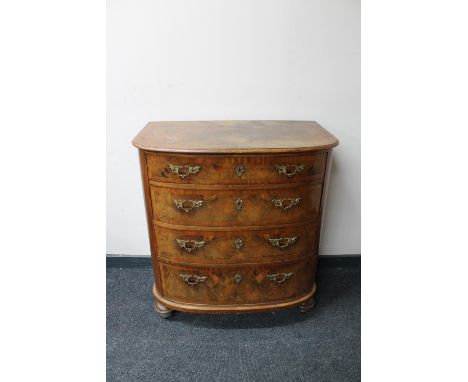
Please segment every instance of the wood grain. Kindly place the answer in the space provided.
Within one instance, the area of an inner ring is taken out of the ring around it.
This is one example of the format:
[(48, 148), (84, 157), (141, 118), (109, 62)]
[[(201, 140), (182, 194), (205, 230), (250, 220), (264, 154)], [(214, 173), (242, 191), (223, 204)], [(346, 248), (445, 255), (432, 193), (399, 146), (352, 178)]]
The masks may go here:
[[(162, 182), (188, 184), (238, 184), (243, 185), (254, 184), (291, 183), (318, 180), (322, 180), (325, 172), (326, 152), (310, 155), (281, 155), (273, 156), (269, 155), (241, 156), (186, 155), (148, 154), (147, 158), (149, 179)], [(195, 174), (184, 173), (183, 166), (189, 166), (198, 170)], [(180, 174), (175, 173), (170, 169), (170, 165), (182, 167)], [(236, 174), (237, 168), (241, 175)], [(287, 173), (281, 171), (285, 169)]]
[(222, 154), (227, 153), (279, 153), (312, 151), (331, 148), (338, 145), (338, 140), (330, 133), (314, 121), (165, 121), (163, 122), (151, 122), (133, 139), (133, 145), (140, 149), (161, 152), (210, 153)]
[[(215, 231), (206, 226), (201, 230), (191, 230), (186, 228), (181, 230), (173, 229), (158, 225), (155, 226), (155, 234), (158, 240), (158, 258), (179, 262), (188, 262), (198, 264), (227, 264), (249, 262), (254, 263), (293, 259), (314, 253), (316, 246), (316, 222), (304, 223), (273, 228), (266, 228), (242, 230), (235, 228), (223, 231)], [(180, 240), (184, 240), (183, 245), (187, 246), (188, 250), (180, 244)], [(204, 243), (199, 247), (195, 247), (194, 243)], [(283, 240), (274, 241), (279, 238), (283, 238)], [(273, 238), (273, 243), (269, 241)], [(276, 243), (284, 247), (277, 246)]]
[[(314, 278), (317, 257), (309, 257), (304, 259), (266, 264), (244, 265), (246, 264), (229, 267), (203, 266), (190, 266), (160, 262), (160, 270), (162, 277), (163, 296), (174, 301), (190, 303), (202, 303), (214, 305), (268, 303), (290, 299), (302, 296), (312, 289)], [(189, 284), (183, 280), (182, 275), (189, 275), (195, 279), (189, 281), (195, 282), (196, 277), (205, 277), (205, 280), (194, 285)], [(277, 275), (279, 281), (289, 274), (289, 278), (282, 282), (271, 281), (267, 275)], [(240, 281), (236, 283), (235, 276), (240, 275)]]
[[(319, 216), (320, 203), (322, 188), (322, 184), (309, 184), (295, 187), (268, 189), (217, 190), (207, 189), (185, 189), (151, 186), (151, 195), (155, 220), (168, 223), (182, 225), (219, 226), (263, 225), (300, 222)], [(275, 205), (272, 200), (281, 200), (284, 207), (288, 207), (291, 203), (299, 198), (299, 203), (286, 210)], [(185, 201), (182, 206), (188, 209), (193, 208), (187, 212), (181, 208), (177, 208), (176, 201)], [(243, 201), (240, 209), (235, 208), (238, 200)], [(203, 203), (198, 207), (193, 207), (199, 201)]]
[(146, 214), (148, 233), (150, 245), (151, 256), (152, 262), (152, 266), (155, 277), (155, 282), (157, 287), (161, 289), (161, 278), (159, 275), (159, 268), (157, 260), (157, 243), (156, 239), (154, 235), (154, 230), (153, 221), (154, 219), (152, 205), (150, 189), (149, 180), (147, 171), (146, 156), (144, 152), (140, 151), (139, 154), (141, 174), (142, 183), (144, 195), (145, 208)]
[(289, 308), (306, 304), (312, 299), (316, 291), (315, 281), (312, 289), (302, 296), (293, 299), (271, 303), (243, 304), (237, 304), (215, 305), (206, 304), (186, 303), (173, 301), (162, 296), (153, 284), (153, 295), (157, 301), (165, 307), (174, 310), (183, 312), (205, 314), (220, 314), (231, 313), (235, 314), (242, 313), (257, 313)]

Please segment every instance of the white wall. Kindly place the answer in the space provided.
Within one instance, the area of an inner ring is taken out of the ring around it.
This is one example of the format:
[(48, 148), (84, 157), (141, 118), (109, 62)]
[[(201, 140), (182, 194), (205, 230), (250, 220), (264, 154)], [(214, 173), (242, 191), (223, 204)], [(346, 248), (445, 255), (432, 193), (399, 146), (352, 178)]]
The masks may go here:
[(149, 249), (137, 151), (130, 141), (149, 120), (266, 119), (316, 120), (340, 139), (340, 145), (335, 149), (321, 250), (321, 255), (360, 254), (360, 4), (357, 0), (108, 0), (108, 127), (107, 254), (148, 255)]

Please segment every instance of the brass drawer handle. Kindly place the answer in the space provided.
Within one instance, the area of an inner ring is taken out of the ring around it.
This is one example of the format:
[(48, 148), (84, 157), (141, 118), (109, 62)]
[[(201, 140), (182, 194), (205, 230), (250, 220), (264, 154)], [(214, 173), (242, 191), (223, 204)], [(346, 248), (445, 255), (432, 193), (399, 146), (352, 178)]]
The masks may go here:
[(181, 178), (183, 179), (188, 176), (193, 174), (193, 175), (199, 172), (201, 168), (200, 166), (180, 165), (167, 164), (169, 168), (172, 173), (177, 175)]
[(273, 203), (275, 207), (282, 208), (283, 210), (287, 210), (293, 207), (293, 206), (297, 206), (301, 201), (301, 200), (300, 196), (296, 198), (276, 199), (272, 199), (272, 203)]
[(196, 249), (199, 248), (203, 247), (205, 243), (205, 241), (187, 240), (180, 239), (176, 239), (176, 241), (180, 247), (182, 249), (183, 249), (189, 253), (190, 253)]
[[(174, 200), (177, 209), (181, 209), (185, 211), (187, 213), (193, 209), (195, 208), (199, 208), (203, 205), (204, 201), (202, 200)], [(189, 204), (189, 206), (186, 205)]]
[(294, 237), (296, 236), (292, 237), (276, 238), (274, 238), (268, 239), (270, 243), (273, 247), (278, 247), (281, 249), (287, 248), (288, 246), (293, 244), (297, 241), (298, 237)]
[(288, 165), (278, 165), (278, 163), (275, 167), (278, 172), (279, 175), (284, 174), (290, 178), (292, 177), (303, 170), (304, 170), (305, 166), (303, 164), (295, 165), (296, 164)]
[(275, 282), (279, 284), (284, 282), (284, 281), (292, 277), (293, 272), (291, 272), (289, 273), (271, 274), (267, 275), (268, 280)]
[(208, 278), (205, 276), (197, 276), (184, 274), (180, 274), (180, 276), (184, 282), (185, 282), (191, 286), (193, 286), (199, 283), (206, 282), (204, 281)]

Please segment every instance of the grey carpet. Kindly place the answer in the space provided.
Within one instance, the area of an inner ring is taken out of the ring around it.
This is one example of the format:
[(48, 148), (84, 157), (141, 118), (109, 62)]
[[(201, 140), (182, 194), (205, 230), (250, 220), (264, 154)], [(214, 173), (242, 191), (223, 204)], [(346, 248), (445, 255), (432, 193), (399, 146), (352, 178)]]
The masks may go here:
[(296, 308), (270, 313), (235, 315), (195, 315), (184, 313), (176, 313), (167, 320), (161, 318), (153, 311), (152, 286), (152, 272), (150, 268), (107, 268), (107, 381), (195, 381), (199, 382), (212, 381), (334, 381), (360, 381), (360, 267), (344, 268), (319, 268), (318, 280), (317, 305), (313, 311), (301, 315)]

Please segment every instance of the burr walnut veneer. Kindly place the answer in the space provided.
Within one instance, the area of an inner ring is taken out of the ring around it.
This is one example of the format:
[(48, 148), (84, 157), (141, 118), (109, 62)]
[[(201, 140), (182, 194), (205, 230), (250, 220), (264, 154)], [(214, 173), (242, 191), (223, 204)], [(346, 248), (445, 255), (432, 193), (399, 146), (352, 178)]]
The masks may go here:
[(320, 231), (331, 159), (332, 148), (338, 144), (337, 139), (315, 122), (300, 121), (201, 121), (197, 122), (150, 122), (132, 142), (139, 149), (153, 268), (155, 277), (153, 292), (156, 299), (156, 310), (162, 317), (168, 317), (172, 310), (203, 313), (234, 313), (272, 310), (300, 305), (303, 312), (314, 306), (315, 278)]

